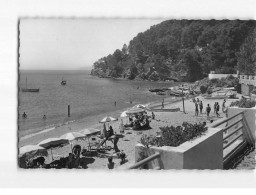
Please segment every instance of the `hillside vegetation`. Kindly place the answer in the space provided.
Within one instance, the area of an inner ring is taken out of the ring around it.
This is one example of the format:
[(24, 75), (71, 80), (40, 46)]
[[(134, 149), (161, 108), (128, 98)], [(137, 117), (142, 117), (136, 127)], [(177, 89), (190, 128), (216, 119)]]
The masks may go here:
[(145, 32), (139, 34), (131, 40), (128, 46), (125, 43), (122, 48), (116, 50), (113, 54), (103, 57), (94, 63), (90, 74), (101, 77), (109, 77), (158, 81), (159, 80), (195, 81), (201, 79), (206, 76), (212, 69), (217, 73), (235, 73), (238, 69), (241, 73), (248, 74), (255, 74), (256, 66), (256, 56), (255, 52), (256, 40), (255, 21), (249, 20), (246, 21), (236, 20), (169, 20), (153, 26)]

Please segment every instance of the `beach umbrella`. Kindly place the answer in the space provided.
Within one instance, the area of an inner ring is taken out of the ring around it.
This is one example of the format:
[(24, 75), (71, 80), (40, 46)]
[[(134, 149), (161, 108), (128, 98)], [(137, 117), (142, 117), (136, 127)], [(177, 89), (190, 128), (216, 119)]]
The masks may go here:
[(100, 130), (92, 128), (88, 128), (80, 131), (78, 132), (82, 134), (85, 136), (90, 136), (95, 135), (100, 133)]
[(100, 123), (104, 123), (114, 121), (115, 121), (119, 120), (110, 116), (107, 116), (103, 118), (100, 122)]
[(70, 132), (65, 134), (61, 136), (60, 137), (60, 138), (69, 140), (70, 141), (81, 138), (85, 137), (85, 135), (81, 133), (77, 132)]
[(19, 149), (19, 157), (31, 158), (37, 156), (47, 156), (48, 154), (47, 150), (44, 148), (40, 146), (36, 145), (27, 145), (25, 146), (24, 146), (20, 148)]
[[(89, 146), (90, 148), (90, 139), (89, 141), (90, 136), (98, 134), (101, 132), (100, 130), (92, 128), (89, 128), (79, 131), (79, 133), (83, 134), (83, 135), (88, 137)], [(105, 127), (105, 124), (104, 125)]]
[(145, 109), (147, 107), (145, 105), (139, 104), (132, 107), (135, 108), (140, 108)]
[(130, 109), (125, 113), (130, 114), (134, 114), (144, 112), (145, 110), (141, 108), (134, 108)]
[(65, 134), (61, 136), (60, 137), (60, 138), (69, 140), (69, 141), (71, 145), (71, 152), (72, 150), (72, 141), (77, 139), (81, 139), (81, 138), (85, 137), (85, 135), (78, 132), (70, 132)]
[(52, 148), (62, 146), (69, 143), (70, 142), (66, 139), (60, 138), (48, 138), (48, 139), (41, 141), (38, 145), (47, 149), (51, 148), (52, 160), (53, 160)]
[(127, 116), (127, 111), (125, 111), (121, 113), (120, 117), (127, 117), (128, 115)]

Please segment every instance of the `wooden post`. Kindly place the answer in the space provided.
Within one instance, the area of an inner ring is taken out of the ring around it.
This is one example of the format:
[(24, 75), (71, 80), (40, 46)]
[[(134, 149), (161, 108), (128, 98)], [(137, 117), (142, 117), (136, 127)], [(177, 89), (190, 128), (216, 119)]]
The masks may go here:
[(70, 105), (68, 105), (68, 117), (70, 117)]
[(183, 84), (182, 86), (182, 95), (183, 107), (183, 111), (185, 114), (185, 108), (184, 101), (184, 97), (183, 88)]

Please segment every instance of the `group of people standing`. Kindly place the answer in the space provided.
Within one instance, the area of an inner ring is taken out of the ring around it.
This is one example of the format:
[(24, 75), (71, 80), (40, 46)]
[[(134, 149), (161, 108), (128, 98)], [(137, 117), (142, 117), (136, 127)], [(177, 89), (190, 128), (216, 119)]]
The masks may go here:
[(200, 110), (200, 114), (202, 114), (203, 108), (203, 102), (199, 100), (199, 99), (198, 97), (196, 101), (194, 98), (195, 108), (195, 116), (198, 116), (199, 112), (199, 108)]
[[(204, 114), (202, 113), (203, 109), (203, 102), (199, 100), (199, 99), (198, 97), (196, 101), (194, 98), (193, 102), (195, 103), (195, 116), (198, 116), (199, 112), (200, 109), (200, 114)], [(215, 102), (214, 105), (214, 112), (218, 118), (219, 116), (220, 118), (220, 116), (219, 112), (220, 108), (219, 102)], [(207, 117), (209, 117), (210, 116), (211, 108), (210, 104), (207, 104), (206, 111)], [(224, 114), (226, 111), (225, 102), (226, 104), (226, 100), (225, 98), (222, 105), (222, 110)]]

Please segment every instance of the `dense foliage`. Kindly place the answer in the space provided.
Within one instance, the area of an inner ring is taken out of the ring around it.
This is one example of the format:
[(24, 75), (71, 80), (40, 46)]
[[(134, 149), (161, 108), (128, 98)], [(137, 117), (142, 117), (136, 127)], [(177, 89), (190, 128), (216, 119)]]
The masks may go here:
[(153, 26), (148, 30), (139, 34), (131, 40), (128, 46), (125, 44), (121, 50), (117, 49), (114, 53), (100, 59), (94, 63), (93, 67), (92, 74), (102, 77), (119, 77), (131, 79), (158, 80), (168, 80), (173, 79), (177, 80), (194, 81), (202, 78), (209, 73), (212, 69), (217, 73), (235, 73), (237, 69), (244, 73), (254, 74), (255, 68), (255, 21), (249, 20), (247, 21), (235, 20), (169, 20)]
[(141, 145), (142, 143), (145, 147), (154, 146), (171, 146), (175, 147), (180, 145), (183, 143), (201, 135), (207, 130), (207, 128), (204, 124), (198, 123), (200, 124), (192, 124), (185, 122), (180, 126), (175, 127), (173, 126), (160, 127), (161, 132), (161, 136), (159, 137), (151, 135), (149, 136), (144, 134), (141, 138), (140, 141)]
[(256, 102), (252, 100), (248, 100), (245, 98), (243, 98), (239, 100), (231, 103), (230, 106), (231, 107), (238, 106), (236, 107), (245, 108), (250, 108), (255, 107), (256, 103)]
[(193, 87), (195, 89), (200, 89), (201, 93), (205, 93), (210, 91), (219, 87), (234, 87), (237, 92), (239, 92), (241, 91), (241, 87), (239, 83), (239, 79), (230, 75), (228, 77), (219, 79), (211, 79), (205, 78), (195, 83)]

